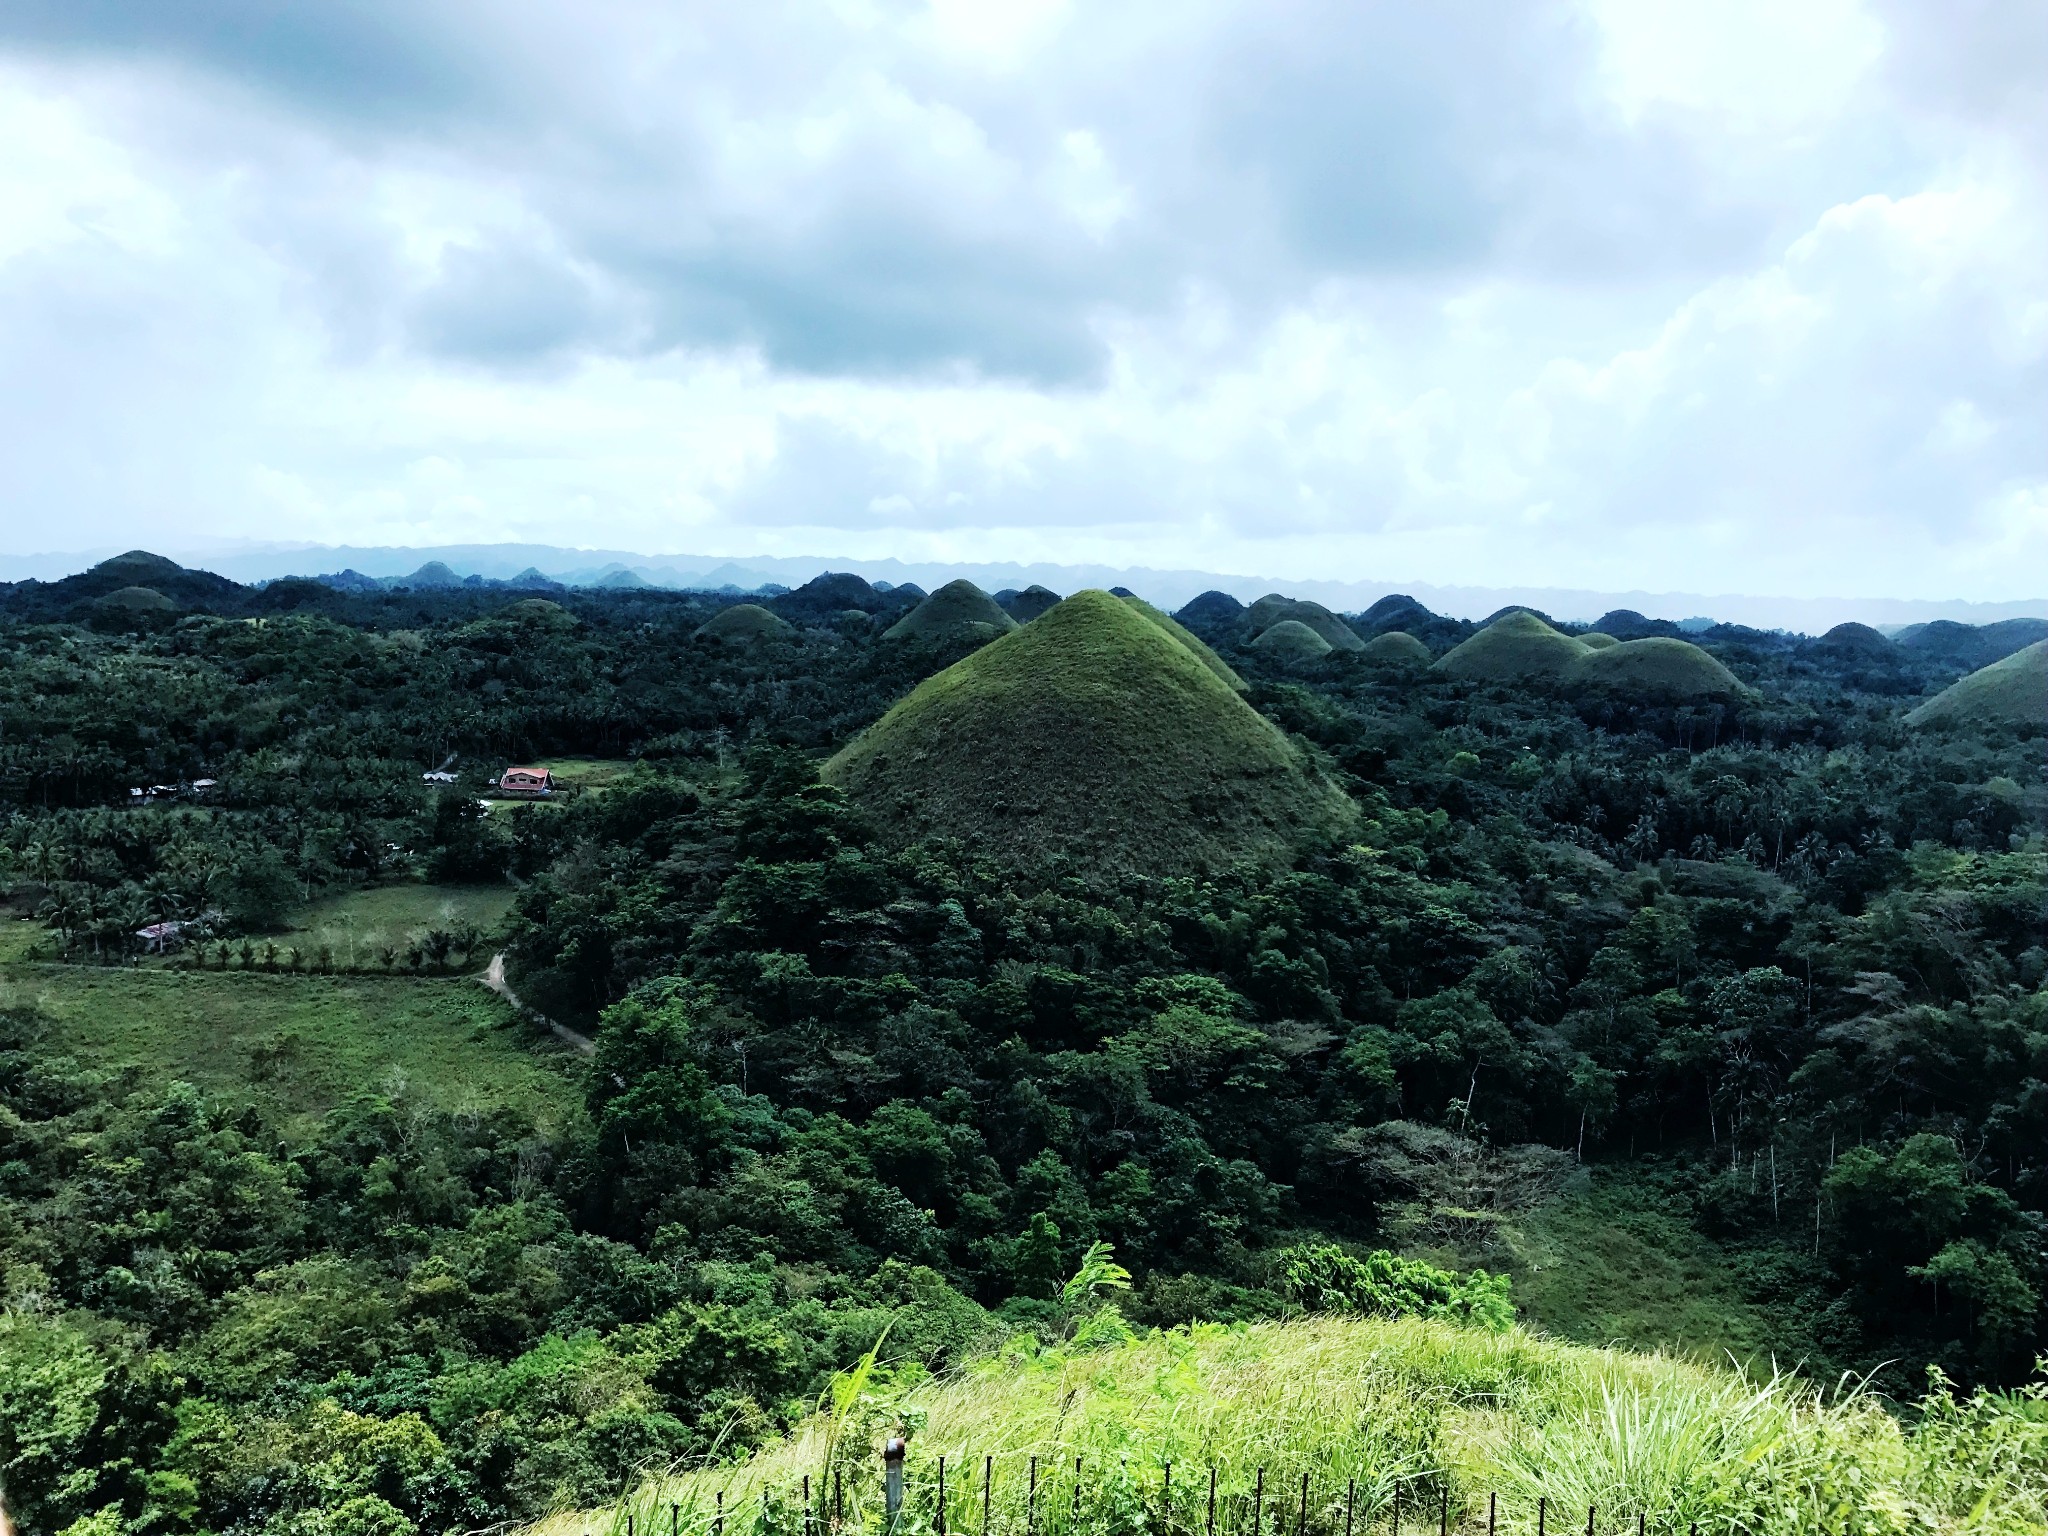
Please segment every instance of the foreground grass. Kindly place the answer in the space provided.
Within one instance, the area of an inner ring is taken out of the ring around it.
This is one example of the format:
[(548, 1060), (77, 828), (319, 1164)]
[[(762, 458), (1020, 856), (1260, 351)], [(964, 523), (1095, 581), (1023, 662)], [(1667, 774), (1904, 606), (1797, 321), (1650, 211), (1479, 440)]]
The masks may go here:
[(510, 1107), (547, 1126), (561, 1123), (577, 1100), (579, 1067), (474, 980), (321, 976), (17, 964), (0, 981), (0, 1002), (31, 1004), (49, 1021), (36, 1049), (102, 1068), (135, 1067), (148, 1082), (182, 1079), (206, 1089), (254, 1096), (296, 1119), (315, 1118), (359, 1090), (401, 1074), (413, 1090), (449, 1109)]
[[(1493, 1336), (1420, 1320), (1319, 1319), (1227, 1329), (1208, 1324), (1079, 1350), (1011, 1351), (896, 1392), (854, 1373), (792, 1438), (739, 1463), (657, 1476), (614, 1509), (565, 1515), (536, 1528), (536, 1536), (721, 1529), (725, 1536), (806, 1529), (803, 1497), (863, 1528), (881, 1524), (879, 1437), (900, 1427), (912, 1431), (904, 1530), (1114, 1536), (1124, 1532), (1196, 1533), (1211, 1530), (1210, 1471), (1215, 1473), (1214, 1530), (1229, 1534), (1385, 1530), (1403, 1507), (1411, 1530), (1445, 1521), (1462, 1530), (1535, 1531), (1542, 1498), (1551, 1530), (1613, 1532), (1647, 1530), (1759, 1536), (1812, 1532), (2042, 1532), (2048, 1519), (2048, 1407), (2037, 1397), (1983, 1398), (1900, 1417), (1856, 1392), (1822, 1395), (1788, 1379), (1757, 1380), (1692, 1361), (1570, 1345), (1519, 1331)], [(948, 1469), (942, 1525), (938, 1490), (940, 1458)]]

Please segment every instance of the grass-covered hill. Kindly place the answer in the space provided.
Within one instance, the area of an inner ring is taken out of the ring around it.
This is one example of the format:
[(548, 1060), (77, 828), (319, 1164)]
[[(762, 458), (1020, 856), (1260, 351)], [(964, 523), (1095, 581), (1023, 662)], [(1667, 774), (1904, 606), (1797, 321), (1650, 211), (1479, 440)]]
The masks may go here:
[(1894, 652), (1894, 643), (1877, 630), (1865, 624), (1851, 621), (1839, 624), (1828, 630), (1814, 642), (1815, 647), (1846, 654), (1875, 658), (1889, 658)]
[(1365, 644), (1360, 654), (1362, 659), (1373, 665), (1427, 667), (1432, 660), (1427, 646), (1414, 636), (1403, 630), (1390, 630), (1377, 635)]
[(1334, 650), (1357, 651), (1364, 645), (1358, 635), (1340, 618), (1322, 605), (1312, 601), (1269, 594), (1253, 604), (1246, 616), (1247, 627), (1254, 636), (1262, 634), (1273, 626), (1286, 621), (1298, 622), (1315, 632)]
[(1173, 617), (1140, 598), (1126, 595), (1121, 599), (1165, 630), (1189, 649), (1191, 653), (1221, 680), (1238, 693), (1248, 691), (1243, 678), (1217, 655), (1207, 643)]
[(541, 1523), (535, 1536), (710, 1529), (721, 1518), (792, 1531), (819, 1507), (864, 1524), (882, 1518), (880, 1437), (909, 1426), (904, 1508), (912, 1530), (1123, 1533), (1275, 1530), (1326, 1533), (1408, 1528), (1535, 1532), (1542, 1498), (1549, 1529), (1759, 1536), (2041, 1530), (2048, 1489), (2048, 1415), (2029, 1397), (1932, 1398), (1898, 1416), (1852, 1388), (1824, 1396), (1801, 1384), (1657, 1356), (1561, 1344), (1513, 1329), (1495, 1334), (1442, 1321), (1329, 1315), (1236, 1328), (1213, 1325), (1133, 1335), (1110, 1310), (1079, 1321), (1080, 1338), (1064, 1347), (1010, 1347), (932, 1379), (851, 1372), (791, 1437), (740, 1463), (652, 1479), (616, 1507)]
[(2042, 640), (1970, 674), (1908, 713), (1906, 723), (1917, 726), (1943, 722), (1964, 723), (1999, 723), (2048, 725), (2048, 640)]
[(1062, 601), (1060, 595), (1039, 584), (1034, 584), (1020, 591), (1008, 589), (995, 595), (994, 601), (1019, 624), (1028, 623)]
[(1512, 682), (1541, 677), (1561, 678), (1576, 660), (1587, 654), (1587, 648), (1579, 641), (1559, 631), (1530, 611), (1518, 609), (1507, 613), (1436, 660), (1435, 670), (1454, 679), (1477, 682)]
[(1252, 642), (1256, 650), (1278, 656), (1297, 659), (1321, 657), (1330, 654), (1333, 648), (1329, 641), (1299, 619), (1285, 618), (1269, 626)]
[(975, 584), (962, 578), (946, 584), (926, 598), (885, 633), (884, 638), (892, 641), (946, 644), (993, 639), (1016, 628), (1018, 623)]
[(1574, 685), (1637, 698), (1676, 702), (1740, 698), (1748, 691), (1720, 661), (1696, 645), (1670, 637), (1651, 637), (1586, 649), (1566, 668), (1566, 680)]
[(1616, 637), (1594, 629), (1577, 636), (1581, 644), (1592, 649), (1605, 649), (1620, 643)]
[(789, 637), (794, 633), (793, 627), (778, 615), (757, 604), (740, 602), (722, 610), (696, 630), (698, 638), (743, 645), (766, 639)]
[(1177, 611), (1176, 617), (1187, 624), (1209, 629), (1233, 627), (1245, 620), (1247, 609), (1234, 595), (1217, 590), (1210, 590), (1199, 595)]
[(1039, 619), (929, 678), (828, 763), (823, 771), (892, 837), (953, 836), (1017, 866), (1040, 866), (1063, 856), (1082, 868), (1177, 872), (1276, 858), (1305, 838), (1341, 826), (1350, 804), (1279, 729), (1256, 712), (1183, 641), (1133, 606), (1100, 591), (1073, 595)]

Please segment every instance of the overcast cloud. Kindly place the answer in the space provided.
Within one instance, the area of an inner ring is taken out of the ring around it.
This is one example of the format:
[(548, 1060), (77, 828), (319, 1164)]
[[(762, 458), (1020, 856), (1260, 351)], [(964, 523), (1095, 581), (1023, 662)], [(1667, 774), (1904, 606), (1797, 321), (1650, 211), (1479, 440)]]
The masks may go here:
[(619, 3), (0, 0), (0, 551), (219, 538), (406, 544), (519, 540), (665, 551), (1095, 561), (1367, 579), (2000, 599), (2048, 590), (2048, 14), (2037, 0), (1788, 0), (1068, 5), (1053, 0), (716, 6)]

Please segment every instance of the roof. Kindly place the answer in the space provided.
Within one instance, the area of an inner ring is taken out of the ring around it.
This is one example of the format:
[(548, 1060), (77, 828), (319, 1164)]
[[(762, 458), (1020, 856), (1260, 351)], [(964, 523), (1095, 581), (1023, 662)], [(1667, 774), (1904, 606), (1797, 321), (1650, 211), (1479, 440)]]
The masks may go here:
[(509, 767), (505, 772), (504, 777), (511, 777), (515, 775), (543, 778), (550, 777), (550, 771), (544, 767)]

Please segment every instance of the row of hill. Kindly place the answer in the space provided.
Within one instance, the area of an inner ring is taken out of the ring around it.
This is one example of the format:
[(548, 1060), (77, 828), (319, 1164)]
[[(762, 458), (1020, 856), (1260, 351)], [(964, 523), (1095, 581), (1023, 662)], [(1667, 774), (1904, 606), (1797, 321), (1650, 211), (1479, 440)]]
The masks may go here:
[[(1343, 655), (1397, 673), (1436, 675), (1479, 685), (1516, 685), (1534, 681), (1628, 698), (1680, 703), (1741, 700), (1746, 690), (1718, 657), (1695, 642), (1782, 654), (1860, 686), (1920, 700), (1907, 717), (1915, 725), (1974, 720), (2028, 724), (2048, 720), (2043, 656), (2048, 620), (2016, 619), (1979, 627), (1944, 621), (1909, 627), (1891, 638), (1864, 624), (1842, 624), (1818, 637), (1768, 635), (1723, 625), (1688, 637), (1678, 626), (1628, 610), (1609, 612), (1591, 629), (1556, 624), (1529, 609), (1508, 609), (1479, 628), (1432, 612), (1409, 596), (1389, 595), (1359, 615), (1337, 615), (1319, 604), (1272, 593), (1247, 606), (1225, 593), (1209, 591), (1173, 617), (1146, 610), (1180, 632), (1290, 663)], [(955, 650), (994, 641), (1052, 611), (1060, 595), (1038, 586), (989, 594), (961, 579), (928, 594), (915, 585), (868, 581), (851, 573), (827, 573), (800, 588), (718, 607), (698, 631), (706, 639), (746, 645), (819, 631)], [(257, 614), (380, 600), (489, 601), (449, 573), (425, 571), (417, 592), (352, 592), (296, 579), (253, 588), (140, 551), (132, 551), (56, 583), (24, 582), (0, 589), (0, 607), (24, 617), (79, 620), (107, 629), (160, 629), (187, 613)], [(535, 595), (514, 603), (504, 617), (569, 622), (571, 595), (557, 591), (561, 602)], [(704, 595), (620, 593), (604, 599), (703, 604)], [(1205, 645), (1202, 654), (1233, 681), (1236, 675)]]

